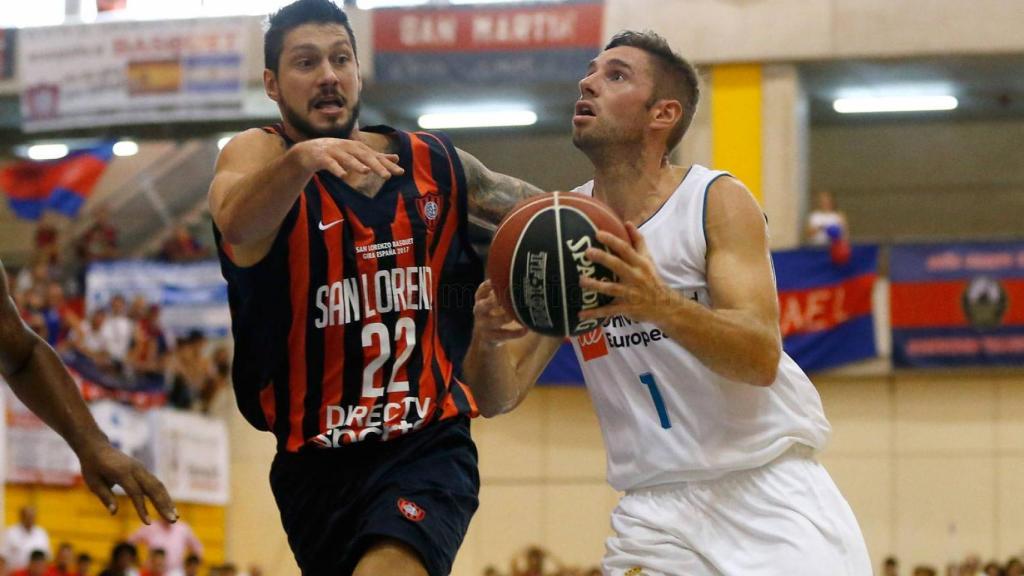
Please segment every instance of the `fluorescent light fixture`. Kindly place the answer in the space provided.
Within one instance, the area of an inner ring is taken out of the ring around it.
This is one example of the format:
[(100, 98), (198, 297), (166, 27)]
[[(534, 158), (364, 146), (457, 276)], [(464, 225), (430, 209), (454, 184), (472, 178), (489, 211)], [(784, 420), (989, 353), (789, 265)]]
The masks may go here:
[(895, 112), (940, 111), (952, 110), (958, 107), (958, 100), (950, 95), (935, 95), (931, 96), (898, 96), (841, 98), (834, 100), (833, 107), (836, 112), (843, 113), (872, 113)]
[(478, 4), (494, 4), (498, 3), (507, 4), (517, 4), (543, 2), (548, 3), (562, 1), (560, 0), (449, 0), (449, 3), (455, 5)]
[(356, 0), (356, 4), (357, 8), (364, 10), (379, 8), (408, 7), (428, 4), (430, 0)]
[(64, 144), (37, 144), (29, 147), (27, 153), (28, 157), (33, 160), (39, 161), (46, 160), (53, 160), (65, 157), (69, 151), (68, 146)]
[(217, 144), (218, 150), (222, 150), (235, 135), (236, 134), (227, 134), (218, 139)]
[(131, 140), (121, 140), (114, 144), (113, 149), (114, 155), (121, 157), (135, 156), (139, 151), (139, 147), (137, 143)]
[(461, 112), (441, 112), (424, 114), (419, 117), (418, 123), (421, 128), (430, 129), (472, 128), (519, 126), (527, 126), (535, 124), (537, 120), (537, 114), (531, 110), (523, 109), (495, 109), (491, 110), (465, 111)]

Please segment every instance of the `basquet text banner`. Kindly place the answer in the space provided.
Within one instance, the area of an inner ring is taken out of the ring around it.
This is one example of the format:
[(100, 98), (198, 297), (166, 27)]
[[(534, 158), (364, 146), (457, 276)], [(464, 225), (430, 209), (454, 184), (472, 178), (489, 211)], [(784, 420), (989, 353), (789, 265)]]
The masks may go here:
[[(852, 248), (850, 261), (842, 266), (834, 264), (827, 248), (809, 248), (772, 253), (779, 295), (780, 323), (784, 349), (805, 371), (820, 371), (877, 356), (872, 309), (872, 294), (877, 276), (877, 246), (857, 246)], [(571, 344), (566, 343), (559, 350), (540, 378), (542, 384), (578, 385), (584, 382)]]
[(86, 25), (19, 29), (17, 58), (21, 88), (21, 110), (23, 129), (28, 132), (86, 127), (97, 124), (162, 123), (175, 121), (241, 118), (243, 109), (246, 29), (249, 24), (245, 18), (211, 18), (207, 19), (130, 22), (110, 22)]
[(893, 246), (890, 257), (891, 305), (894, 365), (901, 367), (933, 367), (999, 365), (1024, 365), (1024, 242)]
[(538, 3), (527, 6), (492, 8), (476, 7), (374, 10), (373, 14), (374, 62), (375, 76), (378, 81), (395, 83), (504, 82), (520, 83), (579, 79), (602, 44), (603, 2)]

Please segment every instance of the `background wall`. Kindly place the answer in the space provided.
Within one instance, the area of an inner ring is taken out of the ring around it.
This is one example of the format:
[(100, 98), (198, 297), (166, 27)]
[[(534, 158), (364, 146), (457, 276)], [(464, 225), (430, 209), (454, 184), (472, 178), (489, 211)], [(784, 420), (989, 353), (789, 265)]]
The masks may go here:
[(929, 122), (892, 122), (851, 126), (814, 126), (810, 132), (810, 164), (811, 186), (832, 190), (841, 209), (846, 212), (854, 238), (886, 241), (913, 238), (991, 238), (999, 236), (1019, 236), (1024, 230), (1024, 164), (1019, 144), (1024, 140), (1024, 121), (1007, 119), (999, 121)]

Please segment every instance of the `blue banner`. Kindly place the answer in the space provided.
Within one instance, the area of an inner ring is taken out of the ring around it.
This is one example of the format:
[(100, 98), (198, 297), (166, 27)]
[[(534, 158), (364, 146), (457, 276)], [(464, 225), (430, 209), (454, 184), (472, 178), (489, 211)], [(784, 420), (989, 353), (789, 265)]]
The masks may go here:
[(806, 248), (772, 253), (776, 276), (780, 310), (780, 328), (783, 338), (783, 348), (805, 371), (812, 372), (828, 369), (877, 356), (872, 310), (872, 293), (877, 274), (877, 246), (857, 246), (852, 248), (849, 261), (841, 265), (835, 264), (828, 248)]

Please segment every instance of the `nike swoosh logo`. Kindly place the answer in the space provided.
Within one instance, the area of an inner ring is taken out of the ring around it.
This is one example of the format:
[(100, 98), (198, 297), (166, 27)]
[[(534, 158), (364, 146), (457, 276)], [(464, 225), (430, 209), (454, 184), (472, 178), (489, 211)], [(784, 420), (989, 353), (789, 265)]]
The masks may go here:
[(321, 220), (318, 225), (321, 231), (325, 231), (338, 224), (342, 223), (344, 219), (340, 219), (330, 223), (326, 225)]

